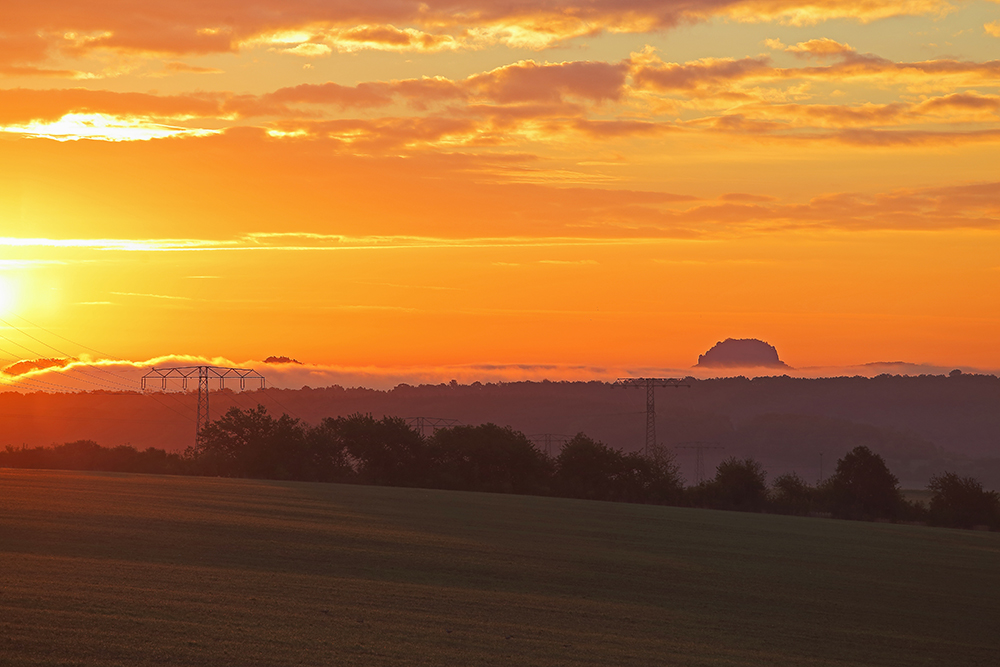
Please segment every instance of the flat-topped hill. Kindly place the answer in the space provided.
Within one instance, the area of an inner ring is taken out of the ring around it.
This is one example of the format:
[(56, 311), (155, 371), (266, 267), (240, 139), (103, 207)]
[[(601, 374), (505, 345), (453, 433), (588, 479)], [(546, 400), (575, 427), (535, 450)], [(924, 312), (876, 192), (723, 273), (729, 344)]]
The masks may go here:
[(717, 343), (704, 354), (699, 356), (697, 367), (708, 368), (756, 368), (785, 369), (789, 367), (779, 357), (775, 347), (763, 341), (756, 339), (736, 339), (728, 338)]

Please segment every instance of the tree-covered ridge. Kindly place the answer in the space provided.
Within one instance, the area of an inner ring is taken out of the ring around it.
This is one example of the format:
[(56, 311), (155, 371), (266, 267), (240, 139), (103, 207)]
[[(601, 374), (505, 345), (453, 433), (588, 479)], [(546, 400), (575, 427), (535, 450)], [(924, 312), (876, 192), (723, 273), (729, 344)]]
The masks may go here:
[(285, 414), (275, 418), (262, 406), (245, 411), (235, 407), (201, 431), (197, 444), (179, 455), (152, 448), (140, 452), (129, 446), (105, 448), (92, 441), (78, 441), (50, 448), (8, 448), (0, 453), (0, 467), (41, 468), (198, 475), (431, 488), (500, 493), (547, 495), (595, 500), (674, 505), (752, 512), (768, 512), (860, 520), (919, 521), (941, 526), (1000, 529), (1000, 494), (984, 490), (977, 480), (950, 472), (933, 477), (928, 487), (931, 494), (929, 506), (904, 500), (898, 481), (881, 456), (862, 444), (840, 458), (833, 476), (813, 487), (791, 472), (777, 476), (769, 485), (766, 472), (756, 459), (729, 457), (718, 465), (714, 478), (686, 488), (672, 452), (660, 446), (647, 453), (625, 453), (580, 433), (567, 442), (554, 458), (539, 450), (522, 432), (490, 423), (439, 429), (426, 438), (401, 418), (358, 413), (345, 417), (326, 418), (313, 427)]
[[(896, 376), (802, 379), (783, 377), (687, 379), (690, 388), (656, 398), (657, 432), (668, 449), (692, 441), (709, 441), (725, 448), (706, 460), (711, 469), (725, 457), (754, 458), (773, 476), (794, 472), (813, 483), (828, 475), (837, 459), (861, 444), (884, 457), (905, 488), (924, 488), (931, 478), (945, 470), (979, 479), (986, 488), (1000, 490), (1000, 410), (1000, 378), (965, 373), (955, 376)], [(286, 412), (314, 425), (329, 416), (357, 414), (445, 417), (469, 425), (488, 423), (507, 425), (523, 433), (585, 434), (618, 450), (635, 451), (645, 440), (644, 402), (638, 392), (602, 382), (542, 382), (400, 385), (390, 390), (332, 387), (235, 392), (212, 391), (213, 416), (223, 415), (232, 405), (244, 408), (262, 403), (274, 414)], [(0, 392), (0, 410), (4, 427), (0, 445), (34, 446), (83, 440), (157, 448), (179, 453), (190, 443), (197, 398), (194, 393), (165, 394), (97, 391), (75, 394)], [(679, 452), (679, 462), (689, 481), (696, 477), (693, 452)]]

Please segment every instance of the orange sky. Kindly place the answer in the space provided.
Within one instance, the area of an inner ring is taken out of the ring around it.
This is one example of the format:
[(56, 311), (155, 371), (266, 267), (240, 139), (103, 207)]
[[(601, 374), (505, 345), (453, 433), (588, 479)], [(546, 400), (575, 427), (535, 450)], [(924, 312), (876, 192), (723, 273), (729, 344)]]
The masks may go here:
[(318, 3), (301, 0), (162, 2), (48, 0), (5, 8), (0, 45), (0, 363), (64, 353), (140, 361), (174, 354), (244, 363), (278, 353), (329, 368), (365, 368), (393, 378), (475, 378), (479, 369), (504, 366), (505, 378), (578, 377), (640, 369), (685, 369), (718, 340), (732, 336), (765, 338), (792, 367), (834, 367), (893, 360), (991, 370), (1000, 366), (1000, 4), (991, 1), (599, 0)]

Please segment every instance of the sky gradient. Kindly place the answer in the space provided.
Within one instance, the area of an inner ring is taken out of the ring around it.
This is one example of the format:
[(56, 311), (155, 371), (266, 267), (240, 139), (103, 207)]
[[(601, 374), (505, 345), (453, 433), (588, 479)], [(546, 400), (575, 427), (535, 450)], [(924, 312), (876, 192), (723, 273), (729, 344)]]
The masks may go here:
[(838, 367), (897, 360), (943, 367), (1000, 369), (1000, 4), (995, 2), (770, 0), (355, 2), (288, 0), (144, 2), (50, 0), (7, 7), (0, 31), (0, 308), (3, 364), (40, 355), (142, 361), (172, 355), (243, 363), (283, 354), (325, 369), (368, 369), (372, 377), (427, 380), (610, 376), (633, 369), (685, 369), (719, 339), (751, 337), (767, 340), (792, 367)]

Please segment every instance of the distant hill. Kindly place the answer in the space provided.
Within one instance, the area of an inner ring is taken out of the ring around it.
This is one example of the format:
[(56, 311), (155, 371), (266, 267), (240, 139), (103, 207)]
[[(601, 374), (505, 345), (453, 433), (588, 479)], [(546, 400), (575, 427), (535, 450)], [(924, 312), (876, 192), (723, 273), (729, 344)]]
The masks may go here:
[(729, 339), (719, 342), (704, 354), (700, 355), (696, 367), (709, 368), (732, 368), (736, 367), (757, 368), (761, 367), (772, 368), (788, 368), (787, 364), (780, 360), (775, 347), (763, 341), (756, 339)]
[[(836, 460), (856, 444), (865, 444), (886, 457), (905, 485), (922, 486), (930, 475), (948, 470), (975, 475), (992, 488), (1000, 488), (1000, 381), (993, 375), (962, 374), (954, 376), (894, 376), (800, 379), (787, 377), (688, 379), (689, 388), (656, 390), (657, 436), (668, 447), (690, 442), (716, 443), (703, 453), (708, 474), (724, 456), (755, 456), (772, 476), (792, 470), (811, 482), (819, 478), (821, 457), (824, 477), (832, 473)], [(274, 414), (287, 413), (314, 424), (324, 417), (368, 412), (380, 416), (448, 418), (472, 425), (491, 422), (519, 429), (544, 447), (546, 433), (554, 454), (558, 452), (559, 435), (571, 436), (581, 431), (614, 447), (630, 451), (641, 448), (645, 440), (645, 396), (643, 391), (597, 382), (528, 382), (489, 384), (402, 385), (388, 391), (334, 387), (301, 390), (211, 391), (211, 414), (216, 418), (233, 405), (246, 409), (262, 404)], [(106, 446), (129, 444), (140, 449), (151, 446), (178, 452), (193, 444), (196, 395), (97, 391), (77, 394), (0, 394), (0, 446), (45, 445), (90, 439)], [(694, 481), (694, 450), (678, 449), (677, 454), (687, 481)]]

